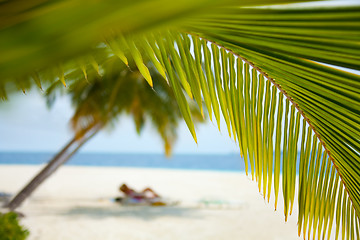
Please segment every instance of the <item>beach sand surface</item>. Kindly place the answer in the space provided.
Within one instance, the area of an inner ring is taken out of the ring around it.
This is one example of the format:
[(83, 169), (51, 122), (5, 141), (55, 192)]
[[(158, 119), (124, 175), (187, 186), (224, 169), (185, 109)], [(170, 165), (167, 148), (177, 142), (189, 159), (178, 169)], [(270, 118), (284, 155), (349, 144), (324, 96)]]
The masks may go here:
[[(230, 239), (253, 240), (257, 239), (278, 240), (300, 239), (297, 235), (297, 209), (293, 209), (293, 214), (285, 224), (282, 207), (281, 192), (278, 210), (274, 211), (274, 196), (268, 204), (259, 192), (257, 185), (251, 178), (240, 172), (230, 172), (154, 169), (108, 167), (63, 166), (34, 192), (31, 196), (18, 210), (26, 216), (20, 221), (30, 232), (29, 240), (93, 240), (97, 239), (108, 240), (118, 239), (135, 240), (161, 239), (172, 240), (226, 240)], [(146, 187), (151, 187), (169, 202), (176, 205), (155, 207), (147, 206), (124, 206), (114, 202), (113, 198), (120, 196), (118, 189), (123, 182), (137, 190), (141, 190)], [(0, 192), (15, 194), (43, 167), (38, 165), (0, 165)]]

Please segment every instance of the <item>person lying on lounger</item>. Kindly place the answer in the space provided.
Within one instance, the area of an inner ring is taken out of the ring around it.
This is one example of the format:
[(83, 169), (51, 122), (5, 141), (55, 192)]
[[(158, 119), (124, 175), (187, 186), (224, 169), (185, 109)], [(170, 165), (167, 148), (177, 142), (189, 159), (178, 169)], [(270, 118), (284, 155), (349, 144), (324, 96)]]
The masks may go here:
[(124, 198), (116, 198), (115, 200), (122, 203), (127, 204), (141, 204), (160, 205), (164, 205), (166, 204), (161, 201), (161, 197), (150, 188), (146, 188), (140, 192), (138, 192), (124, 184), (122, 184), (119, 189), (125, 196)]
[(122, 192), (128, 197), (142, 199), (148, 199), (146, 198), (152, 199), (154, 198), (158, 198), (161, 197), (150, 188), (146, 188), (140, 192), (136, 192), (134, 189), (130, 188), (125, 184), (122, 184), (119, 189)]

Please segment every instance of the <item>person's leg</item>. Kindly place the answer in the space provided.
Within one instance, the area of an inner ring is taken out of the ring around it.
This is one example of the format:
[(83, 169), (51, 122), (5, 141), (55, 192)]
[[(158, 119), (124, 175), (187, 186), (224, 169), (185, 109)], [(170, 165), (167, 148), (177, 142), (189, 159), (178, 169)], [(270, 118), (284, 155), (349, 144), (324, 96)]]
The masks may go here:
[(154, 197), (160, 197), (157, 193), (153, 192), (155, 191), (150, 188), (146, 188), (141, 192), (145, 194), (147, 193), (145, 192), (149, 192), (152, 193)]

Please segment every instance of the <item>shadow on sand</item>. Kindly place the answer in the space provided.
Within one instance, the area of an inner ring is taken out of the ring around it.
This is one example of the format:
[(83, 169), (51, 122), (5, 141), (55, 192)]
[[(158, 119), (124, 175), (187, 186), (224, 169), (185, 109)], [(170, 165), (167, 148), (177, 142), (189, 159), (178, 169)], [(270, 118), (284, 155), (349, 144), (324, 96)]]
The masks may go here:
[(178, 218), (202, 218), (201, 210), (197, 210), (196, 208), (189, 208), (172, 206), (172, 207), (167, 206), (165, 207), (138, 206), (137, 206), (122, 206), (118, 207), (81, 207), (75, 207), (67, 211), (62, 213), (64, 215), (83, 216), (95, 218), (99, 219), (111, 217), (124, 217), (139, 218), (145, 220), (152, 220), (157, 218), (166, 216), (170, 216)]

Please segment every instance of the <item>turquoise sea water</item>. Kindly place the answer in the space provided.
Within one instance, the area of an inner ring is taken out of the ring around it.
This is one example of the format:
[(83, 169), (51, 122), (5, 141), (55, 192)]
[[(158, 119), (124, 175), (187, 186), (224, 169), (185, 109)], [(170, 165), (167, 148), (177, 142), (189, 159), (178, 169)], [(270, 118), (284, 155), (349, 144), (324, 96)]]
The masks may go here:
[[(241, 158), (239, 154), (223, 154), (219, 155), (213, 154), (209, 155), (195, 154), (184, 154), (174, 155), (172, 158), (168, 159), (162, 154), (121, 154), (99, 153), (77, 153), (66, 165), (89, 166), (107, 166), (128, 167), (151, 168), (179, 169), (192, 170), (204, 170), (227, 171), (244, 171), (245, 168), (243, 159)], [(43, 164), (49, 161), (54, 154), (54, 153), (19, 152), (18, 152), (0, 152), (0, 164), (23, 164), (32, 165)]]

